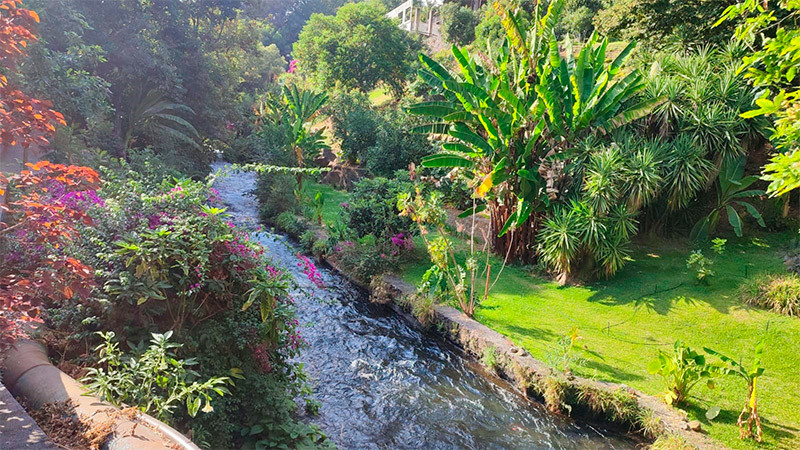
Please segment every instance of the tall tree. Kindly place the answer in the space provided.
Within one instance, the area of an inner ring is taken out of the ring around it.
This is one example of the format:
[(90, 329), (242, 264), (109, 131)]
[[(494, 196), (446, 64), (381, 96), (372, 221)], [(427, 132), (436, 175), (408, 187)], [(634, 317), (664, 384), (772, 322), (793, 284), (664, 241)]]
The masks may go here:
[(399, 95), (404, 91), (405, 83), (415, 68), (415, 55), (421, 48), (421, 44), (408, 33), (401, 29), (391, 20), (385, 17), (386, 9), (379, 0), (371, 0), (365, 2), (348, 4), (339, 9), (335, 16), (316, 14), (312, 15), (294, 46), (293, 55), (298, 61), (299, 71), (309, 77), (321, 87), (332, 87), (338, 84), (346, 88), (368, 91), (383, 82)]

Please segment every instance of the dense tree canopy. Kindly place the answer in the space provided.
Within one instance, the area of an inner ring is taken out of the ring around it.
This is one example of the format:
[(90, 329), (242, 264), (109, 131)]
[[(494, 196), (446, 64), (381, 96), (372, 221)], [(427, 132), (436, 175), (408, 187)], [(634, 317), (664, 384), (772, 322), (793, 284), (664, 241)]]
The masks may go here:
[(675, 40), (685, 45), (697, 45), (703, 43), (720, 43), (729, 39), (731, 32), (731, 26), (714, 28), (713, 24), (731, 2), (720, 0), (613, 0), (608, 8), (601, 10), (595, 18), (594, 23), (603, 34), (620, 38), (635, 39), (654, 45), (661, 45), (669, 40)]
[(299, 71), (321, 87), (331, 87), (337, 85), (347, 88), (367, 91), (384, 82), (397, 94), (404, 90), (406, 81), (413, 72), (417, 53), (421, 48), (419, 43), (385, 16), (385, 7), (377, 0), (364, 2), (345, 5), (333, 16), (318, 14), (312, 15), (294, 47), (293, 55), (299, 62)]

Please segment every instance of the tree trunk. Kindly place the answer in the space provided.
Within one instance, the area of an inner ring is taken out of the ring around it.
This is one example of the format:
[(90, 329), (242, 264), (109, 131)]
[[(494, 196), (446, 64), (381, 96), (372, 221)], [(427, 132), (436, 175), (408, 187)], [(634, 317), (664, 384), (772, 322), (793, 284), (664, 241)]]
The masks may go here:
[(513, 211), (511, 207), (517, 203), (508, 198), (503, 203), (493, 200), (488, 203), (489, 207), (492, 238), (492, 249), (500, 257), (508, 256), (508, 261), (527, 263), (535, 263), (537, 258), (536, 239), (540, 224), (538, 215), (534, 213), (523, 225), (501, 236), (498, 235)]

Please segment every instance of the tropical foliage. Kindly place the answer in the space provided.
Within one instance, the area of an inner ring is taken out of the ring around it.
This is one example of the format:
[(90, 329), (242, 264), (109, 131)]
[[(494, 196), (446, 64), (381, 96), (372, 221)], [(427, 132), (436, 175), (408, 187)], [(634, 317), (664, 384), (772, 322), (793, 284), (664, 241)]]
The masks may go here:
[[(257, 118), (257, 132), (262, 139), (275, 139), (269, 134), (278, 132), (277, 138), (283, 149), (294, 158), (293, 167), (304, 168), (308, 160), (314, 158), (324, 149), (328, 148), (322, 129), (312, 130), (312, 126), (317, 118), (321, 109), (328, 99), (327, 94), (314, 92), (300, 89), (296, 86), (284, 86), (280, 96), (268, 95), (260, 103), (256, 112)], [(303, 172), (297, 172), (298, 189), (302, 191)]]
[[(799, 186), (797, 146), (800, 141), (800, 129), (798, 129), (797, 104), (800, 99), (800, 92), (793, 83), (798, 70), (797, 55), (800, 55), (799, 31), (793, 21), (800, 10), (800, 5), (791, 1), (778, 3), (777, 7), (753, 0), (747, 0), (730, 6), (723, 13), (716, 25), (743, 18), (743, 22), (736, 28), (736, 38), (755, 48), (753, 52), (743, 58), (742, 69), (754, 85), (765, 89), (756, 101), (757, 107), (742, 116), (747, 117), (772, 116), (775, 124), (771, 139), (779, 151), (765, 167), (765, 179), (770, 182), (768, 190), (772, 195), (783, 195)], [(774, 32), (764, 33), (768, 28), (776, 27)]]
[[(589, 136), (607, 133), (646, 114), (659, 100), (631, 104), (634, 96), (644, 88), (644, 77), (636, 71), (623, 74), (621, 68), (635, 46), (630, 45), (609, 65), (605, 61), (608, 42), (593, 34), (574, 56), (572, 52), (561, 54), (554, 30), (564, 5), (564, 1), (556, 1), (527, 29), (516, 13), (497, 3), (507, 33), (503, 44), (496, 49), (487, 63), (454, 46), (453, 53), (459, 68), (459, 73), (450, 72), (429, 57), (421, 55), (423, 66), (420, 76), (441, 99), (414, 105), (410, 112), (433, 118), (435, 122), (417, 129), (438, 136), (444, 140), (442, 153), (424, 159), (422, 164), (428, 167), (457, 167), (467, 169), (469, 178), (476, 180), (474, 194), (491, 212), (493, 250), (514, 260), (532, 261), (537, 254), (536, 235), (545, 219), (555, 210), (564, 211), (563, 205), (575, 200), (574, 193), (569, 189), (570, 169), (583, 174), (585, 160), (575, 159), (575, 149)], [(593, 222), (598, 222), (607, 211), (589, 211)], [(568, 38), (564, 43), (566, 48), (573, 48)], [(615, 163), (613, 155), (608, 162)]]
[(704, 239), (714, 233), (719, 222), (720, 216), (724, 211), (730, 224), (737, 236), (742, 237), (742, 220), (735, 208), (737, 206), (746, 211), (764, 228), (765, 224), (761, 215), (755, 207), (744, 199), (755, 197), (765, 194), (764, 190), (752, 189), (747, 189), (759, 180), (758, 176), (743, 177), (744, 167), (744, 160), (740, 159), (725, 163), (717, 180), (717, 204), (711, 212), (697, 223), (693, 229), (690, 236), (695, 239)]

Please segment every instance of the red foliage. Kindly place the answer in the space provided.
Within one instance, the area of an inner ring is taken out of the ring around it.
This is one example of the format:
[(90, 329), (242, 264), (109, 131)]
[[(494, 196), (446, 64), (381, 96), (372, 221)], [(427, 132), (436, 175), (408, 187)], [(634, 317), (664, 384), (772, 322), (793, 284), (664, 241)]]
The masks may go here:
[[(96, 190), (100, 182), (98, 174), (90, 168), (55, 164), (45, 161), (27, 165), (33, 170), (25, 170), (7, 180), (6, 185), (12, 188), (6, 192), (9, 196), (10, 214), (14, 221), (12, 226), (0, 225), (0, 250), (6, 263), (0, 269), (0, 348), (24, 334), (26, 323), (40, 321), (40, 307), (46, 303), (58, 303), (75, 298), (82, 299), (88, 298), (94, 285), (93, 269), (63, 251), (73, 241), (79, 239), (79, 224), (91, 225), (91, 218), (83, 209), (70, 202), (70, 193)], [(16, 253), (13, 257), (9, 248), (12, 243)]]
[[(0, 143), (3, 147), (19, 144), (26, 149), (35, 143), (44, 145), (48, 143), (47, 136), (52, 135), (55, 130), (54, 123), (66, 125), (63, 115), (51, 109), (52, 105), (49, 101), (35, 99), (8, 85), (7, 77), (0, 73)], [(34, 11), (20, 8), (21, 0), (1, 0), (0, 7), (0, 62), (5, 73), (14, 71), (16, 59), (24, 54), (28, 43), (38, 40), (32, 31), (33, 26), (40, 20)]]

